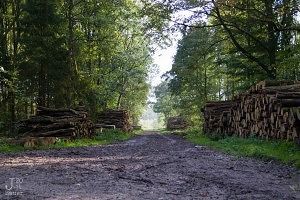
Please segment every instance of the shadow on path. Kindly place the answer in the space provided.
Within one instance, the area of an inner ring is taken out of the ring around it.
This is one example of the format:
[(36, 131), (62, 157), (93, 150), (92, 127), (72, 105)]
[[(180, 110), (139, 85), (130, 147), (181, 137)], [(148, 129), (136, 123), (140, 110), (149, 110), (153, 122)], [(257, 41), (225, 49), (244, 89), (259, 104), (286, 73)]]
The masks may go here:
[[(233, 199), (260, 199), (264, 200), (285, 199), (296, 199), (297, 194), (292, 188), (298, 180), (294, 178), (299, 171), (290, 167), (273, 163), (247, 158), (240, 158), (228, 155), (202, 147), (197, 147), (177, 136), (165, 136), (153, 131), (148, 131), (143, 135), (138, 136), (128, 141), (112, 145), (76, 148), (59, 149), (44, 151), (33, 151), (6, 155), (0, 153), (0, 199), (121, 199)], [(12, 190), (22, 192), (18, 195), (10, 196), (5, 187), (10, 185), (10, 178), (17, 178), (22, 179), (21, 188), (13, 188)]]

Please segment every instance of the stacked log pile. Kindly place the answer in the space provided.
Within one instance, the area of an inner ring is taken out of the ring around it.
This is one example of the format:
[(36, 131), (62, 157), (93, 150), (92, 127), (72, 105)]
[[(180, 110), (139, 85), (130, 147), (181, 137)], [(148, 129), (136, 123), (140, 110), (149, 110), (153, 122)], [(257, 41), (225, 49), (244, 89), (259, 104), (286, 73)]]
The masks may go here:
[(204, 124), (204, 129), (205, 133), (211, 134), (215, 134), (220, 135), (229, 134), (233, 131), (229, 123), (231, 120), (231, 111), (232, 107), (237, 103), (234, 101), (215, 101), (217, 102), (210, 101), (212, 102), (207, 102), (205, 108), (202, 110), (204, 114), (205, 123)]
[(264, 81), (259, 83), (246, 92), (238, 95), (233, 98), (233, 101), (208, 102), (203, 110), (205, 120), (204, 127), (204, 131), (208, 134), (232, 135), (233, 134), (243, 137), (247, 137), (251, 135), (255, 135), (262, 138), (283, 139), (294, 141), (298, 141), (300, 137), (300, 82), (296, 81)]
[(92, 121), (88, 118), (88, 113), (81, 108), (75, 110), (73, 109), (57, 109), (42, 107), (38, 107), (36, 116), (34, 116), (29, 119), (18, 122), (18, 132), (20, 136), (27, 137), (66, 137), (70, 138), (81, 137), (91, 137), (94, 133), (94, 129)]
[(131, 126), (129, 118), (129, 113), (125, 110), (108, 110), (99, 114), (97, 118), (97, 123), (101, 125), (106, 126), (115, 125), (116, 128), (124, 131), (127, 132), (131, 130)]
[(187, 121), (183, 118), (178, 116), (179, 117), (172, 117), (168, 118), (167, 123), (167, 129), (170, 130), (182, 129), (186, 129), (188, 126), (188, 125)]

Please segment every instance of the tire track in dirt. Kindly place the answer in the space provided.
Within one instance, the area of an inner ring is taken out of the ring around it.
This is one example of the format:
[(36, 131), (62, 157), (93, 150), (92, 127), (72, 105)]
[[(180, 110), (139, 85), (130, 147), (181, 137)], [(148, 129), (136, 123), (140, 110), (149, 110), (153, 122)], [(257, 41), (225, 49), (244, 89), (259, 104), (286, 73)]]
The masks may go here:
[[(184, 199), (260, 199), (264, 200), (285, 199), (297, 199), (296, 184), (300, 182), (299, 177), (299, 171), (294, 168), (273, 162), (267, 162), (254, 159), (231, 156), (203, 147), (196, 146), (176, 136), (166, 136), (160, 135), (155, 132), (148, 132), (144, 135), (138, 136), (128, 141), (117, 144), (102, 146), (50, 150), (46, 151), (33, 151), (14, 154), (0, 154), (0, 199), (105, 199)], [(22, 180), (20, 187), (14, 182), (12, 191), (22, 192), (18, 195), (7, 195), (9, 191), (5, 187), (11, 187), (11, 178), (17, 178)]]

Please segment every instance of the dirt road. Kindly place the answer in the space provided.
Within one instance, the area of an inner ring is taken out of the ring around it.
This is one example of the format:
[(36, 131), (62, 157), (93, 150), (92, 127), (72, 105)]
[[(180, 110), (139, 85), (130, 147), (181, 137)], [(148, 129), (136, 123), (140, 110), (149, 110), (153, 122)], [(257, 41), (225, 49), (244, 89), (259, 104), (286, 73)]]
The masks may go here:
[(297, 194), (293, 189), (297, 183), (299, 172), (295, 169), (272, 162), (265, 162), (253, 159), (230, 156), (204, 147), (196, 146), (176, 136), (164, 136), (151, 132), (123, 143), (105, 146), (90, 147), (43, 151), (34, 151), (8, 155), (0, 154), (0, 199), (86, 199), (127, 199), (147, 199), (162, 200), (177, 199), (181, 200), (190, 199), (238, 199), (269, 200), (297, 199)]

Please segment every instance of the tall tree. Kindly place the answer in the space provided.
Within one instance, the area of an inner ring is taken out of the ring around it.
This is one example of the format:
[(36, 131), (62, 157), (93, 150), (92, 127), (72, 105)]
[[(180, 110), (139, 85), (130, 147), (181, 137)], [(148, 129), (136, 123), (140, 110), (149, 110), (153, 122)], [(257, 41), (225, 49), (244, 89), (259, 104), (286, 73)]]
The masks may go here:
[(33, 96), (37, 95), (37, 103), (42, 106), (58, 105), (63, 106), (67, 104), (63, 95), (63, 91), (66, 88), (62, 88), (62, 83), (67, 80), (64, 79), (69, 73), (66, 66), (66, 57), (67, 59), (66, 51), (63, 47), (64, 41), (61, 35), (61, 30), (62, 20), (57, 13), (57, 0), (51, 0), (41, 1), (37, 0), (28, 0), (24, 6), (24, 17), (22, 20), (22, 54), (24, 62), (20, 65), (20, 72), (22, 77), (22, 81), (27, 83), (24, 89), (26, 90), (30, 90)]
[[(169, 2), (166, 7), (171, 6), (175, 10), (187, 10), (191, 13), (193, 13), (191, 17), (174, 22), (178, 25), (185, 27), (196, 27), (200, 28), (209, 27), (219, 27), (218, 31), (223, 33), (230, 43), (231, 47), (230, 55), (237, 55), (242, 59), (246, 60), (247, 64), (243, 67), (248, 71), (255, 67), (255, 72), (261, 74), (260, 78), (274, 79), (278, 76), (284, 66), (281, 64), (283, 61), (280, 55), (284, 45), (290, 47), (295, 45), (295, 34), (300, 31), (299, 24), (297, 21), (297, 16), (299, 13), (299, 2), (295, 0), (286, 0), (282, 1), (272, 0), (256, 0), (252, 1), (246, 0), (235, 0), (227, 1), (221, 0), (193, 1), (188, 0), (184, 1), (179, 1), (175, 3), (167, 1), (163, 2)], [(193, 23), (198, 21), (206, 22), (206, 24), (196, 25)], [(294, 55), (288, 55), (292, 57)]]
[(0, 3), (0, 46), (1, 50), (0, 55), (0, 65), (2, 69), (2, 76), (4, 75), (5, 80), (0, 81), (1, 87), (2, 99), (2, 106), (0, 105), (4, 111), (9, 111), (9, 115), (11, 131), (12, 133), (14, 130), (14, 123), (16, 119), (16, 87), (15, 89), (16, 81), (16, 76), (18, 68), (18, 64), (19, 42), (20, 35), (19, 26), (20, 26), (21, 0), (5, 0)]

